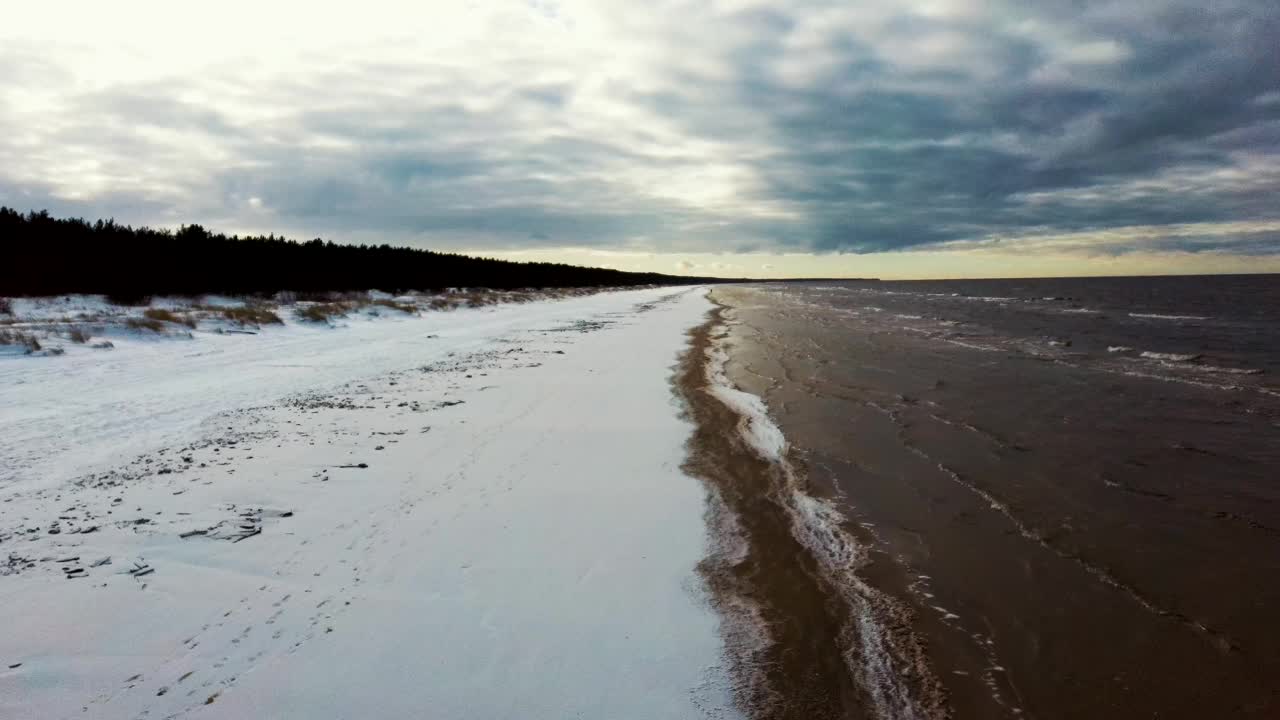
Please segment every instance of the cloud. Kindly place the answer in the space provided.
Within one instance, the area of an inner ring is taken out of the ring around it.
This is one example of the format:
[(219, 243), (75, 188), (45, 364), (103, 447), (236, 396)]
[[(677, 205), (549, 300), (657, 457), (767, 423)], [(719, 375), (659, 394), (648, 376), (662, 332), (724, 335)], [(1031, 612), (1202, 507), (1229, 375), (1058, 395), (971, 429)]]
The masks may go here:
[(979, 239), (951, 241), (927, 248), (928, 250), (1067, 255), (1114, 256), (1145, 252), (1221, 253), (1259, 256), (1280, 255), (1280, 220), (1118, 227), (1077, 232), (1057, 233), (1046, 232), (1007, 236), (997, 235)]
[(1209, 234), (1166, 233), (1140, 247), (1275, 253), (1275, 242), (1235, 224), (1280, 220), (1280, 75), (1280, 6), (1259, 0), (1049, 3), (1045, 2), (802, 2), (771, 5), (752, 0), (670, 1), (658, 9), (618, 0), (473, 5), (369, 0), (357, 9), (241, 0), (183, 13), (160, 1), (124, 0), (108, 8), (85, 3), (77, 23), (63, 23), (59, 7), (31, 3), (10, 12), (0, 35), (0, 203), (155, 224), (200, 222), (221, 228), (492, 250), (568, 246), (640, 252), (874, 252), (929, 248), (981, 248), (998, 237), (1002, 247), (1045, 251), (1045, 237), (1108, 237), (1080, 252), (1124, 252), (1123, 228), (1215, 227)]

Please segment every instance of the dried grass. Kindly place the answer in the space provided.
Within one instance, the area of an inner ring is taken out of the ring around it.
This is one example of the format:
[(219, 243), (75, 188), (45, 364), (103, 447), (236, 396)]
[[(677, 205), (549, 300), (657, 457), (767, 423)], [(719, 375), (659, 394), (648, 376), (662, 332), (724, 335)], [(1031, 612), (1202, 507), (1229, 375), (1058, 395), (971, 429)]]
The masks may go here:
[(196, 320), (189, 316), (176, 314), (168, 310), (156, 308), (151, 308), (143, 312), (144, 317), (150, 320), (185, 325), (190, 328), (196, 328)]
[(246, 325), (282, 324), (282, 319), (270, 308), (263, 306), (247, 306), (243, 307), (234, 307), (221, 309), (222, 316), (233, 322)]
[(164, 323), (156, 319), (142, 318), (127, 318), (125, 322), (126, 327), (137, 330), (149, 330), (155, 332), (162, 332), (164, 329)]
[(416, 314), (417, 310), (417, 306), (407, 303), (402, 303), (387, 299), (377, 299), (372, 301), (372, 305), (394, 309), (407, 314)]
[(318, 303), (299, 307), (294, 311), (298, 318), (305, 321), (329, 323), (332, 318), (346, 317), (350, 309), (349, 305), (342, 303)]
[(42, 346), (36, 337), (32, 334), (19, 331), (7, 330), (0, 330), (0, 345), (17, 345), (24, 346), (28, 352), (33, 352), (41, 350)]

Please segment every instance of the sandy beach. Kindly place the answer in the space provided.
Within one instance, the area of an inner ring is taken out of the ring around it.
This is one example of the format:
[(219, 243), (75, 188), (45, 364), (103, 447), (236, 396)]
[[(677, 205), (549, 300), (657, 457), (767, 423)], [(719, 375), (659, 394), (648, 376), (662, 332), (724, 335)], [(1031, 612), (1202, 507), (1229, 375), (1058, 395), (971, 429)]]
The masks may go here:
[(251, 337), (221, 336), (120, 346), (109, 354), (6, 358), (0, 365), (0, 456), (6, 469), (0, 493), (0, 599), (10, 620), (0, 644), (0, 715), (7, 717), (336, 717), (565, 718), (735, 717), (718, 624), (695, 568), (707, 551), (703, 486), (681, 470), (691, 426), (670, 381), (688, 337), (710, 307), (703, 290), (656, 289), (398, 319), (355, 320), (336, 329), (283, 328)]
[(0, 718), (291, 717), (904, 719), (1065, 717), (1270, 717), (1275, 639), (1266, 600), (1275, 596), (1274, 434), (1273, 350), (1254, 341), (1268, 317), (1210, 309), (1221, 288), (1141, 305), (1122, 284), (1070, 286), (1073, 299), (1040, 286), (865, 287), (853, 284), (640, 289), (437, 312), (381, 314), (370, 303), (322, 325), (284, 304), (285, 323), (248, 333), (204, 315), (196, 328), (161, 334), (108, 325), (111, 350), (46, 337), (49, 350), (0, 359), (0, 601), (11, 619), (0, 642)]

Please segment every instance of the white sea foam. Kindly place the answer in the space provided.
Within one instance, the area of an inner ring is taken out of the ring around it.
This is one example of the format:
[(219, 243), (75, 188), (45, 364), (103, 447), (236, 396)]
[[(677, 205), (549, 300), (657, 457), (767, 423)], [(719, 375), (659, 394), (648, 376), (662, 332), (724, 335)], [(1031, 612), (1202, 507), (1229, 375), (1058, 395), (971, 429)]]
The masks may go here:
[(752, 448), (764, 458), (773, 462), (781, 462), (787, 450), (787, 442), (781, 430), (769, 419), (767, 410), (762, 399), (755, 395), (739, 390), (728, 380), (725, 370), (728, 354), (719, 343), (708, 351), (711, 361), (708, 366), (710, 389), (714, 396), (739, 415), (739, 431)]
[(1140, 353), (1140, 357), (1154, 360), (1170, 362), (1187, 362), (1195, 360), (1201, 356), (1197, 354), (1161, 353), (1161, 352), (1144, 351)]
[[(1162, 374), (1132, 370), (1118, 370), (1120, 374), (1131, 377), (1136, 377), (1178, 383), (1210, 389), (1225, 391), (1239, 391), (1245, 389), (1239, 385), (1225, 385), (1199, 380), (1184, 376)], [(1263, 388), (1253, 388), (1265, 394), (1275, 394)]]
[(1133, 351), (1133, 348), (1129, 346), (1117, 345), (1115, 346), (1108, 346), (1107, 352), (1112, 353), (1116, 353), (1129, 352)]
[(1202, 365), (1196, 369), (1204, 372), (1222, 374), (1253, 375), (1263, 374), (1263, 370), (1254, 368), (1230, 368), (1226, 367)]
[(1161, 314), (1155, 313), (1131, 313), (1127, 314), (1134, 318), (1145, 319), (1168, 320), (1176, 321), (1181, 320), (1207, 320), (1211, 318), (1207, 316), (1187, 315)]
[(877, 717), (914, 720), (924, 717), (897, 668), (891, 640), (874, 606), (892, 603), (890, 598), (867, 584), (856, 573), (867, 560), (867, 548), (843, 528), (845, 519), (833, 502), (807, 494), (787, 458), (788, 443), (780, 428), (772, 420), (763, 399), (734, 387), (725, 370), (729, 355), (725, 348), (729, 338), (725, 332), (713, 336), (713, 345), (708, 350), (707, 377), (712, 394), (741, 417), (737, 427), (742, 437), (757, 454), (777, 466), (785, 480), (784, 508), (789, 517), (792, 534), (819, 562), (825, 574), (850, 606), (856, 628), (848, 628), (842, 635), (846, 665), (853, 678), (870, 695)]
[(1002, 348), (974, 343), (948, 338), (943, 338), (947, 342), (959, 346), (971, 349), (989, 352), (994, 352), (1002, 350)]

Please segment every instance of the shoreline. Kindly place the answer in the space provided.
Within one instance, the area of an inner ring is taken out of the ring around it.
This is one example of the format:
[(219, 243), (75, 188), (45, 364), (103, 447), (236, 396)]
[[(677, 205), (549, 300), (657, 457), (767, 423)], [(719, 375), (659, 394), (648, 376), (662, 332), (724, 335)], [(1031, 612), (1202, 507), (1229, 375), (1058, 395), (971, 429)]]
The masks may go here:
[(729, 308), (715, 299), (713, 290), (709, 297), (715, 305), (704, 324), (690, 332), (690, 346), (681, 368), (679, 384), (696, 427), (684, 470), (704, 481), (712, 498), (708, 511), (708, 526), (719, 536), (699, 569), (720, 613), (739, 704), (752, 718), (947, 718), (946, 694), (931, 672), (921, 640), (910, 631), (913, 612), (859, 577), (870, 562), (867, 544), (857, 539), (849, 523), (828, 499), (811, 493), (800, 459), (794, 455), (760, 398), (737, 388), (725, 374), (730, 331)]

